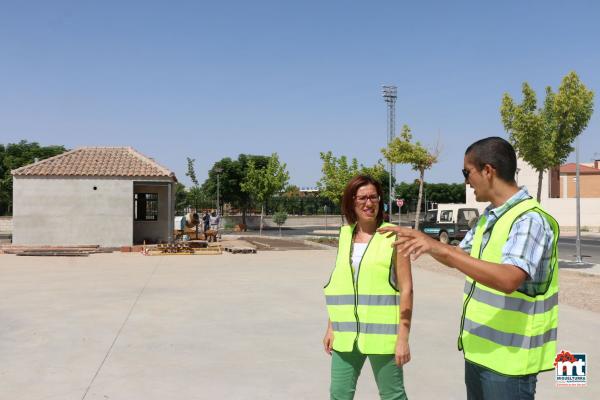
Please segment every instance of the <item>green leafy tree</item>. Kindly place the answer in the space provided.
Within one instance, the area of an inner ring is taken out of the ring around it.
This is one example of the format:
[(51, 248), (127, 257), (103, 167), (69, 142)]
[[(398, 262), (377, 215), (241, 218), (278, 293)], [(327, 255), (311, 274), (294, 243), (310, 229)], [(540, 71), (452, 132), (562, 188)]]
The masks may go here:
[(298, 186), (294, 185), (290, 185), (285, 188), (284, 194), (283, 192), (282, 197), (289, 198), (295, 198), (300, 197), (300, 190)]
[(404, 124), (400, 137), (396, 137), (389, 143), (388, 147), (381, 150), (385, 158), (392, 163), (403, 164), (407, 164), (411, 165), (413, 169), (419, 172), (419, 191), (417, 205), (415, 225), (416, 230), (419, 226), (419, 217), (423, 192), (424, 178), (425, 170), (430, 169), (433, 164), (437, 162), (438, 155), (438, 151), (431, 153), (418, 142), (412, 143), (412, 135), (409, 126)]
[(185, 175), (189, 177), (192, 182), (194, 186), (198, 187), (199, 185), (196, 175), (195, 171), (195, 167), (194, 165), (195, 159), (194, 159), (187, 157), (187, 171)]
[(502, 122), (506, 130), (510, 135), (509, 139), (522, 159), (529, 163), (538, 173), (537, 201), (541, 201), (541, 187), (544, 172), (548, 169), (563, 164), (573, 150), (572, 143), (575, 139), (587, 126), (593, 112), (593, 101), (594, 93), (585, 87), (575, 72), (571, 72), (563, 78), (557, 93), (553, 92), (550, 86), (546, 87), (546, 97), (542, 107), (538, 109), (536, 94), (526, 81), (522, 87), (523, 101), (517, 105), (508, 93), (504, 93), (500, 110)]
[(266, 166), (262, 168), (256, 165), (255, 160), (249, 160), (246, 176), (241, 185), (241, 189), (261, 204), (260, 231), (260, 235), (262, 235), (264, 212), (266, 200), (274, 194), (283, 191), (289, 180), (289, 174), (286, 170), (286, 163), (281, 164), (277, 154), (273, 153), (269, 159)]
[(320, 157), (323, 162), (321, 179), (317, 182), (317, 186), (320, 192), (320, 195), (329, 199), (336, 205), (340, 205), (344, 190), (346, 185), (352, 177), (358, 174), (358, 161), (354, 157), (349, 164), (347, 157), (343, 155), (338, 158), (334, 156), (332, 152), (320, 152)]
[[(423, 186), (423, 194), (426, 199), (436, 203), (465, 203), (466, 199), (465, 192), (465, 183), (456, 183), (452, 184), (442, 183), (429, 184), (425, 182)], [(411, 205), (413, 200), (415, 205), (418, 197), (420, 183), (418, 179), (415, 182), (411, 183), (402, 182), (395, 187), (398, 198), (403, 198), (405, 202), (402, 208), (405, 212), (414, 208)]]
[(281, 236), (281, 229), (282, 225), (286, 222), (288, 216), (286, 212), (284, 211), (279, 211), (273, 214), (273, 221), (278, 225), (279, 229), (279, 236)]
[(187, 192), (187, 201), (189, 205), (193, 206), (196, 212), (199, 212), (202, 203), (204, 199), (204, 197), (199, 185), (196, 175), (194, 163), (195, 159), (187, 157), (187, 171), (185, 175), (189, 177), (193, 184), (191, 188)]
[(265, 156), (240, 154), (236, 161), (228, 157), (218, 160), (208, 172), (208, 177), (202, 185), (202, 193), (215, 199), (217, 190), (217, 174), (219, 177), (219, 187), (220, 201), (230, 203), (234, 208), (238, 208), (242, 214), (242, 223), (246, 225), (246, 216), (248, 211), (252, 205), (252, 199), (249, 193), (242, 191), (241, 186), (247, 174), (249, 161), (252, 161), (257, 168), (265, 168), (270, 157)]
[(188, 204), (187, 193), (185, 185), (179, 182), (175, 183), (175, 209), (177, 214), (183, 214), (184, 210)]
[(12, 209), (13, 179), (10, 171), (32, 163), (37, 159), (40, 161), (44, 159), (64, 153), (67, 149), (61, 145), (41, 146), (36, 142), (28, 142), (24, 139), (17, 143), (10, 143), (6, 145), (0, 144), (0, 215), (12, 215)]
[(327, 198), (336, 206), (340, 206), (345, 187), (352, 178), (359, 174), (369, 175), (374, 179), (381, 183), (384, 193), (384, 197), (387, 198), (389, 191), (388, 173), (380, 160), (376, 164), (371, 167), (367, 167), (361, 164), (360, 167), (356, 157), (349, 162), (346, 156), (335, 157), (331, 151), (320, 153), (320, 157), (323, 162), (321, 179), (317, 183), (320, 192), (320, 196)]

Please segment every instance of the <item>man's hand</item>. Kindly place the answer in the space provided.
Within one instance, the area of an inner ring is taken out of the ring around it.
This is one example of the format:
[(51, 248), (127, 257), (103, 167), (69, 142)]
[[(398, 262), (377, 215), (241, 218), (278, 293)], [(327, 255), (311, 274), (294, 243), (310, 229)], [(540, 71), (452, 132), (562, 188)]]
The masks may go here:
[(397, 249), (398, 253), (404, 256), (410, 256), (411, 260), (415, 260), (424, 253), (430, 253), (432, 256), (441, 255), (445, 249), (445, 245), (421, 232), (413, 229), (397, 226), (388, 226), (377, 229), (377, 232), (384, 234), (387, 233), (396, 233), (397, 239), (393, 244)]
[(396, 344), (395, 353), (395, 359), (396, 365), (400, 367), (408, 363), (411, 359), (410, 348), (407, 340), (402, 338), (398, 337)]

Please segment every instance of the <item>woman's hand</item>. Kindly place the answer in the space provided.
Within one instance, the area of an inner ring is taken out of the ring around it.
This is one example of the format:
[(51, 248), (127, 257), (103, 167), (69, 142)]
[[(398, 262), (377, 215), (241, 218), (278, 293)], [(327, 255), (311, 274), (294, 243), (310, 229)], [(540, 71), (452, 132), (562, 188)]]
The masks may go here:
[(333, 330), (331, 324), (328, 324), (328, 327), (325, 334), (323, 341), (324, 349), (327, 354), (331, 355), (334, 337)]
[(396, 343), (395, 354), (395, 360), (396, 364), (400, 367), (408, 363), (411, 359), (410, 350), (408, 340), (404, 339), (398, 338)]

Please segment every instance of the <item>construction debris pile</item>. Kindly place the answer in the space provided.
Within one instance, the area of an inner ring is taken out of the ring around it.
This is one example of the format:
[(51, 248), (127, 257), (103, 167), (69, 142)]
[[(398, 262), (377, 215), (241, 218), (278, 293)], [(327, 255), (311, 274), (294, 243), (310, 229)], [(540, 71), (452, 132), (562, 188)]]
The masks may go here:
[(153, 256), (160, 255), (215, 255), (222, 254), (222, 248), (220, 244), (216, 243), (209, 243), (205, 241), (190, 241), (186, 242), (178, 242), (165, 244), (151, 245), (144, 245), (142, 252), (145, 255)]

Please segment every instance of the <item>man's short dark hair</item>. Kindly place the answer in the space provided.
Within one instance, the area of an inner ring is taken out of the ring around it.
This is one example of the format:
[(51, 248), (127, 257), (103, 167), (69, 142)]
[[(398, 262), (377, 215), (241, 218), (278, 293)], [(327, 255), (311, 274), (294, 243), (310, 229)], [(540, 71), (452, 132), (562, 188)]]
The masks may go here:
[(504, 181), (510, 183), (515, 183), (516, 161), (516, 154), (512, 145), (506, 140), (500, 137), (489, 137), (475, 142), (468, 147), (465, 152), (465, 156), (481, 171), (487, 163), (497, 171), (497, 176)]

